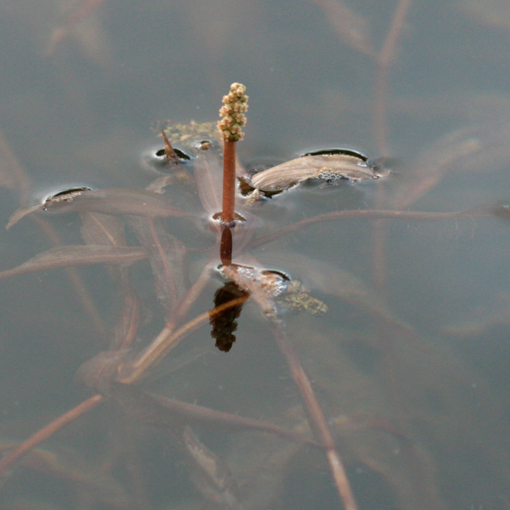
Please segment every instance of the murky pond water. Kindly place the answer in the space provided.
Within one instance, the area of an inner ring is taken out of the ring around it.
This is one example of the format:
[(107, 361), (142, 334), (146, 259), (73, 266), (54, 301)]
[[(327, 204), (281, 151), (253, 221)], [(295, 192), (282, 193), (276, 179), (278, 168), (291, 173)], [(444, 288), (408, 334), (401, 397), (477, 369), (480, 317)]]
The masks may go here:
[[(508, 334), (510, 298), (509, 176), (510, 90), (508, 86), (510, 13), (504, 0), (429, 2), (316, 0), (293, 2), (60, 0), (5, 0), (0, 8), (0, 222), (13, 225), (0, 234), (0, 417), (0, 508), (9, 510), (328, 509), (469, 510), (510, 508)], [(250, 98), (245, 140), (238, 144), (238, 159), (250, 173), (323, 149), (348, 149), (352, 171), (359, 150), (382, 177), (355, 182), (337, 177), (303, 182), (273, 196), (237, 197), (237, 211), (247, 219), (233, 229), (233, 265), (221, 268), (218, 229), (210, 218), (220, 201), (222, 154), (214, 135), (197, 124), (217, 121), (221, 99), (233, 81), (246, 84)], [(192, 128), (191, 136), (174, 139), (174, 146), (189, 156), (176, 169), (162, 162), (162, 126), (170, 135)], [(73, 193), (38, 203), (70, 188)], [(213, 142), (208, 151), (199, 148), (204, 139)], [(31, 214), (10, 215), (32, 207)]]

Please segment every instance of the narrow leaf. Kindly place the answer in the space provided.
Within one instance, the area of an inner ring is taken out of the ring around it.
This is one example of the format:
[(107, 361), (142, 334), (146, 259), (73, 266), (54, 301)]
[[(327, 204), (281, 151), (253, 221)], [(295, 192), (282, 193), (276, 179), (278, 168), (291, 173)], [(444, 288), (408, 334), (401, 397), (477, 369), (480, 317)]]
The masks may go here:
[(91, 245), (71, 245), (69, 246), (57, 247), (39, 254), (16, 268), (11, 269), (0, 272), (0, 279), (62, 267), (103, 264), (128, 265), (132, 264), (147, 257), (145, 249), (137, 247), (118, 247)]
[(148, 254), (156, 284), (157, 295), (164, 309), (166, 321), (170, 321), (171, 315), (177, 312), (177, 305), (184, 297), (186, 293), (186, 287), (184, 263), (185, 247), (178, 239), (167, 232), (160, 223), (152, 219), (139, 216), (128, 216), (129, 225)]
[(137, 419), (141, 419), (145, 423), (156, 426), (165, 427), (174, 427), (175, 423), (202, 424), (216, 427), (226, 432), (235, 431), (257, 430), (278, 435), (279, 437), (299, 443), (308, 443), (316, 446), (315, 442), (296, 432), (270, 423), (218, 411), (194, 404), (187, 403), (157, 395), (150, 394), (141, 390), (135, 386), (121, 383), (113, 383), (111, 387), (112, 396), (119, 402), (127, 413)]
[(49, 211), (82, 211), (95, 212), (113, 215), (120, 214), (125, 214), (149, 217), (191, 216), (191, 214), (174, 207), (162, 195), (150, 191), (118, 188), (93, 190), (81, 188), (59, 193), (46, 199), (43, 203), (27, 208), (18, 209), (11, 217), (6, 228), (8, 229), (28, 214), (38, 210)]

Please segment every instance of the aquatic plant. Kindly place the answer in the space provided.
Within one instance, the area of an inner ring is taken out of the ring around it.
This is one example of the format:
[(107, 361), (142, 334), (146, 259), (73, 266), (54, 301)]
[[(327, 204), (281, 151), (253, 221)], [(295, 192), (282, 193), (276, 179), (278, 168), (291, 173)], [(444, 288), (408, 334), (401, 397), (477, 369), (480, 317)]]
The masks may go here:
[[(400, 252), (390, 261), (389, 225), (427, 232), (433, 244), (446, 233), (509, 214), (505, 204), (482, 205), (462, 211), (412, 210), (458, 160), (481, 158), (481, 139), (463, 131), (454, 133), (419, 155), (404, 178), (358, 151), (343, 148), (310, 153), (253, 173), (236, 161), (235, 148), (244, 119), (244, 89), (237, 84), (223, 111), (234, 131), (225, 137), (212, 123), (163, 126), (162, 141), (146, 166), (159, 175), (146, 189), (73, 187), (61, 190), (27, 208), (27, 181), (7, 143), (0, 139), (0, 181), (19, 192), (21, 206), (7, 225), (15, 232), (34, 221), (53, 247), (0, 275), (2, 280), (63, 267), (84, 310), (75, 314), (56, 311), (51, 333), (66, 340), (59, 362), (73, 373), (81, 362), (65, 356), (77, 339), (83, 316), (91, 323), (85, 359), (75, 378), (88, 398), (58, 418), (56, 409), (35, 410), (22, 427), (5, 425), (0, 464), (5, 502), (15, 499), (9, 490), (18, 485), (54, 487), (61, 479), (74, 509), (119, 508), (130, 510), (174, 507), (240, 510), (295, 507), (368, 508), (367, 492), (385, 509), (457, 508), (446, 484), (459, 471), (449, 451), (469, 455), (471, 465), (484, 465), (485, 475), (475, 468), (465, 475), (473, 494), (489, 494), (503, 508), (509, 456), (496, 442), (507, 435), (499, 419), (501, 412), (481, 379), (429, 330), (417, 332), (403, 298), (391, 295), (393, 272), (402, 265)], [(386, 100), (387, 76), (410, 1), (399, 1), (386, 42), (377, 53), (363, 19), (341, 2), (314, 0), (334, 23), (340, 38), (374, 61), (377, 76), (373, 127), (381, 155), (387, 155)], [(503, 314), (482, 321), (451, 326), (451, 334), (463, 337), (505, 322)], [(111, 310), (87, 279), (103, 281), (113, 304)], [(352, 239), (365, 228), (369, 242), (358, 246)], [(68, 20), (65, 37), (74, 30), (81, 17)], [(58, 224), (74, 241), (59, 242)], [(76, 266), (95, 266), (95, 272), (77, 272)], [(102, 2), (83, 0), (84, 7), (97, 8)], [(82, 245), (76, 239), (75, 222), (79, 220)], [(39, 473), (44, 483), (32, 484), (32, 473)], [(48, 391), (41, 383), (37, 397)], [(16, 444), (12, 437), (29, 438)], [(30, 435), (47, 420), (51, 423)], [(374, 271), (360, 270), (371, 263)], [(238, 352), (246, 356), (239, 364)]]

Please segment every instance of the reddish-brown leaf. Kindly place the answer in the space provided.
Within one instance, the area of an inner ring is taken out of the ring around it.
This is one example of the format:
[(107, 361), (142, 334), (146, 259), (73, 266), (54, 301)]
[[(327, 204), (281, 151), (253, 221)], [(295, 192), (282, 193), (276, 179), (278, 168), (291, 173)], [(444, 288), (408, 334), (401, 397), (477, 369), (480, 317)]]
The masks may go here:
[(69, 246), (57, 247), (39, 254), (21, 265), (14, 268), (0, 272), (0, 279), (56, 268), (84, 265), (109, 264), (122, 265), (124, 266), (132, 264), (147, 257), (145, 249), (137, 247), (118, 247), (91, 245), (71, 245)]

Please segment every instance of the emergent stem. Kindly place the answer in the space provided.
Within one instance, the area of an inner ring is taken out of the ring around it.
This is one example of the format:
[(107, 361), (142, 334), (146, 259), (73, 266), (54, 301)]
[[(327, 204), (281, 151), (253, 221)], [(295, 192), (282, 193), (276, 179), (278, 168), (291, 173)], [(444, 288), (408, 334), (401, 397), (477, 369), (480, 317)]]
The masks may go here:
[(235, 203), (235, 196), (236, 174), (235, 164), (236, 158), (236, 141), (224, 140), (224, 147), (223, 178), (222, 216), (222, 220), (225, 225), (229, 225), (234, 221)]

